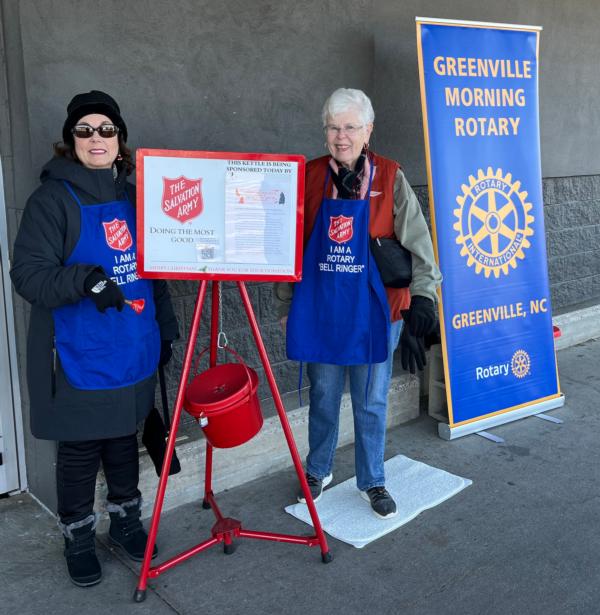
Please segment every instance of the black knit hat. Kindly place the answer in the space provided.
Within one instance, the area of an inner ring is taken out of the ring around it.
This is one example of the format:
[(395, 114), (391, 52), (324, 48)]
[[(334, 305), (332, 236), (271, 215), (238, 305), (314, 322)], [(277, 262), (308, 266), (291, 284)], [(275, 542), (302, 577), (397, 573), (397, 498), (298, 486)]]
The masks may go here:
[(67, 118), (64, 124), (62, 133), (64, 143), (73, 143), (72, 129), (82, 117), (89, 114), (96, 113), (103, 114), (110, 118), (115, 125), (119, 127), (124, 142), (127, 142), (127, 128), (121, 116), (119, 107), (116, 101), (110, 96), (102, 91), (94, 90), (87, 93), (82, 93), (75, 96), (70, 102), (67, 108)]

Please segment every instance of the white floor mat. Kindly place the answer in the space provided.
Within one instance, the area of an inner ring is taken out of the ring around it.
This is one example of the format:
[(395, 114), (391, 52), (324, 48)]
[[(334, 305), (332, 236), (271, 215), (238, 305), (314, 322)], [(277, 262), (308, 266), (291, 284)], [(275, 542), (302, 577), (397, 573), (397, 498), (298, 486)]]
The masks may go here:
[[(395, 499), (399, 513), (394, 517), (384, 520), (374, 515), (368, 502), (362, 499), (354, 477), (330, 488), (326, 488), (316, 505), (323, 530), (333, 537), (359, 548), (407, 523), (424, 510), (432, 508), (453, 496), (471, 484), (471, 480), (460, 477), (403, 456), (399, 455), (385, 461), (386, 488)], [(312, 525), (307, 505), (298, 503), (286, 507), (285, 511), (307, 524)]]

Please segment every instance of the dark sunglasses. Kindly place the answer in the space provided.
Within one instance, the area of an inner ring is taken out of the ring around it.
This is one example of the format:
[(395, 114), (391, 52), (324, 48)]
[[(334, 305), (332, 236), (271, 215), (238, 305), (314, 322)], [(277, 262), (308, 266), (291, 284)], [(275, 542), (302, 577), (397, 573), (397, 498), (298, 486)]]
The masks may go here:
[(95, 128), (86, 124), (80, 124), (73, 127), (71, 131), (74, 136), (83, 139), (91, 138), (95, 131), (102, 138), (111, 138), (117, 136), (120, 127), (110, 124), (103, 124)]

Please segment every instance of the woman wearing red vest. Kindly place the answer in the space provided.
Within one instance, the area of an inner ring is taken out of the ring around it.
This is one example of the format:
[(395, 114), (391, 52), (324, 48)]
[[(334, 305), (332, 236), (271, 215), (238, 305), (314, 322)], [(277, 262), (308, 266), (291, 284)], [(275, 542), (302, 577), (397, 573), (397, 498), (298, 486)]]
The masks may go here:
[[(303, 280), (292, 289), (290, 285), (277, 285), (275, 291), (282, 317), (289, 308), (287, 324), (287, 350), (289, 358), (306, 362), (311, 385), (309, 415), (309, 450), (306, 472), (313, 499), (318, 501), (324, 487), (331, 482), (334, 455), (337, 444), (340, 406), (347, 373), (349, 377), (354, 420), (357, 488), (379, 518), (389, 518), (398, 513), (394, 499), (385, 488), (384, 459), (387, 402), (394, 352), (400, 340), (403, 367), (413, 372), (426, 364), (423, 337), (435, 324), (436, 287), (442, 279), (434, 260), (431, 238), (417, 199), (397, 162), (379, 156), (369, 150), (369, 140), (373, 130), (374, 113), (370, 99), (360, 90), (340, 88), (332, 94), (323, 106), (322, 119), (329, 155), (310, 161), (307, 166), (305, 209)], [(394, 237), (412, 253), (412, 281), (409, 288), (385, 288), (369, 249), (369, 237)], [(297, 500), (304, 502), (304, 494), (300, 493)]]

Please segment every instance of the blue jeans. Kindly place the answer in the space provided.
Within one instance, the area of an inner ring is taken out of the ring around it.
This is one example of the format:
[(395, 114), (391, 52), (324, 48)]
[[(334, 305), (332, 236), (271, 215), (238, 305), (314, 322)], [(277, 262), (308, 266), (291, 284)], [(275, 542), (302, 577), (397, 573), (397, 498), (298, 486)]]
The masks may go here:
[(340, 406), (347, 373), (350, 379), (350, 391), (353, 411), (355, 439), (355, 466), (358, 488), (362, 490), (385, 485), (384, 463), (387, 399), (393, 364), (393, 354), (398, 345), (403, 320), (391, 323), (387, 360), (383, 363), (372, 364), (368, 392), (366, 396), (369, 365), (346, 366), (329, 364), (309, 363), (307, 369), (311, 384), (309, 414), (309, 453), (307, 457), (307, 473), (321, 480), (331, 472), (338, 439)]

